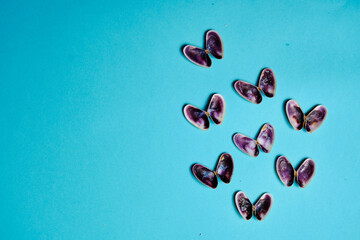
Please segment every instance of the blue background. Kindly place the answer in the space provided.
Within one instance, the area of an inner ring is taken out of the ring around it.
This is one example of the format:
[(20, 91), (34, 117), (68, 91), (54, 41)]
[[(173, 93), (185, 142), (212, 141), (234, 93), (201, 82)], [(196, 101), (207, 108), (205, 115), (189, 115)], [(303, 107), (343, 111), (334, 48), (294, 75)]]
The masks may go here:
[[(0, 239), (286, 239), (359, 239), (359, 150), (360, 1), (317, 1), (197, 1), (40, 1), (0, 1), (0, 103), (0, 184)], [(204, 108), (209, 96), (217, 91), (226, 98), (227, 110), (223, 126), (212, 124), (207, 132), (199, 130), (187, 122), (182, 113), (183, 105), (189, 103)], [(295, 166), (308, 156), (316, 160), (317, 172), (311, 184), (303, 190), (295, 185), (288, 189), (282, 185), (275, 172), (275, 157), (285, 154)], [(198, 67), (184, 58), (180, 48), (185, 44), (204, 45), (204, 32), (213, 28), (221, 34), (225, 48), (224, 60), (213, 59), (213, 66), (209, 69)], [(289, 124), (284, 113), (284, 101), (295, 98), (306, 112), (317, 104), (324, 104), (329, 110), (327, 121), (314, 133), (296, 132)], [(265, 98), (260, 105), (251, 104), (236, 94), (232, 87), (233, 82), (239, 79), (254, 83), (263, 67), (272, 67), (279, 81), (275, 98)], [(235, 173), (229, 186), (220, 182), (218, 188), (213, 190), (202, 185), (191, 175), (190, 166), (198, 162), (213, 169), (221, 152), (229, 152), (235, 159)], [(276, 141), (271, 153), (252, 158), (237, 150), (232, 141), (232, 135), (237, 131), (254, 138), (264, 122), (272, 123), (276, 130)], [(265, 191), (274, 194), (274, 206), (264, 222), (243, 220), (236, 210), (232, 197), (239, 190), (244, 190), (253, 202)]]

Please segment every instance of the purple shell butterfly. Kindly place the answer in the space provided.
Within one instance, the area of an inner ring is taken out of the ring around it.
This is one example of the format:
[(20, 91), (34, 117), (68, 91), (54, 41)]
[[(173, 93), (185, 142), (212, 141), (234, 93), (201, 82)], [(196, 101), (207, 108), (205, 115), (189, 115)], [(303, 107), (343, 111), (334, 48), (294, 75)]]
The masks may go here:
[(224, 119), (226, 110), (226, 105), (225, 100), (221, 94), (213, 94), (210, 100), (206, 111), (200, 109), (192, 105), (185, 105), (183, 109), (183, 113), (185, 117), (191, 124), (200, 129), (204, 130), (208, 130), (210, 126), (210, 122), (209, 117), (216, 125), (221, 125)]
[(266, 96), (271, 98), (275, 96), (277, 82), (276, 79), (274, 72), (269, 68), (264, 68), (261, 72), (258, 82), (258, 86), (255, 86), (247, 82), (239, 80), (234, 83), (234, 88), (240, 96), (253, 103), (257, 104), (261, 103), (262, 99), (261, 91)]
[(305, 187), (310, 183), (313, 178), (315, 174), (316, 166), (314, 160), (313, 160), (309, 158), (304, 160), (298, 168), (296, 171), (294, 168), (287, 157), (283, 156), (279, 156), (276, 161), (276, 171), (280, 179), (284, 185), (288, 187), (292, 186), (295, 180), (301, 188)]
[(215, 171), (212, 170), (200, 164), (194, 164), (192, 167), (192, 172), (195, 177), (202, 183), (207, 186), (214, 189), (217, 187), (218, 183), (217, 176), (226, 184), (230, 183), (233, 174), (234, 168), (234, 164), (233, 159), (231, 155), (227, 153), (224, 153), (220, 155)]
[(304, 127), (307, 132), (311, 133), (318, 129), (323, 123), (325, 121), (328, 112), (326, 107), (322, 105), (318, 105), (311, 110), (307, 115), (304, 114), (297, 101), (292, 99), (292, 100), (287, 101), (285, 108), (286, 114), (289, 122), (295, 130), (299, 131), (300, 130)]
[(218, 59), (222, 59), (224, 56), (224, 49), (223, 42), (220, 36), (217, 32), (213, 30), (210, 30), (206, 32), (205, 41), (206, 39), (205, 48), (206, 49), (202, 49), (191, 45), (186, 45), (183, 49), (183, 53), (187, 59), (197, 65), (208, 68), (211, 66), (212, 62), (209, 53), (214, 57)]
[(256, 140), (239, 133), (234, 134), (233, 139), (234, 144), (243, 152), (253, 157), (257, 157), (259, 154), (259, 147), (263, 152), (268, 153), (270, 152), (274, 143), (275, 137), (275, 130), (274, 128), (271, 124), (267, 123), (262, 126), (262, 127)]
[(259, 198), (257, 202), (253, 205), (247, 196), (243, 191), (240, 191), (235, 194), (235, 204), (240, 215), (246, 220), (250, 220), (253, 215), (260, 221), (264, 220), (266, 218), (270, 211), (272, 207), (273, 202), (273, 198), (271, 194), (269, 193), (265, 193)]

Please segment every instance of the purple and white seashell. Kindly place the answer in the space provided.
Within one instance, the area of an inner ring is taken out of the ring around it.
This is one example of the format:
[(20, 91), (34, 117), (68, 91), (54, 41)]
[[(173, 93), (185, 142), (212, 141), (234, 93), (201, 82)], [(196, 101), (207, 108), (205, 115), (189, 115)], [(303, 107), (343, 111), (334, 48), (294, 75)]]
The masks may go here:
[(270, 211), (272, 207), (273, 202), (273, 198), (271, 194), (269, 193), (265, 193), (259, 198), (257, 202), (253, 205), (247, 196), (243, 191), (240, 191), (235, 194), (235, 204), (240, 215), (246, 220), (250, 220), (253, 214), (254, 214), (256, 218), (260, 221), (262, 221), (266, 218)]
[(257, 104), (261, 103), (262, 99), (261, 92), (263, 92), (266, 96), (271, 98), (275, 96), (276, 88), (277, 81), (274, 73), (270, 68), (266, 68), (261, 71), (258, 82), (258, 87), (244, 81), (239, 80), (234, 83), (234, 88), (240, 96), (253, 103)]
[(261, 93), (257, 87), (251, 84), (244, 81), (239, 80), (234, 83), (234, 88), (240, 96), (253, 103), (257, 104), (261, 103), (262, 99)]
[(202, 165), (198, 164), (194, 164), (192, 167), (192, 172), (195, 177), (202, 183), (207, 186), (214, 189), (218, 186), (218, 181), (216, 176), (217, 174), (222, 181), (227, 184), (230, 183), (233, 174), (234, 168), (234, 164), (233, 159), (231, 155), (227, 153), (224, 153), (220, 155), (215, 171), (212, 170)]
[(209, 115), (215, 124), (220, 125), (221, 125), (224, 119), (226, 110), (226, 105), (225, 100), (222, 95), (218, 94), (214, 94), (211, 98), (208, 105), (207, 111), (202, 110), (192, 105), (186, 105), (183, 109), (183, 113), (186, 119), (192, 124), (196, 127), (203, 130), (208, 130), (210, 126), (210, 124)]
[(209, 53), (218, 59), (222, 59), (224, 56), (224, 48), (222, 40), (220, 36), (216, 31), (212, 30), (211, 30), (207, 32), (205, 37), (206, 43), (205, 42), (206, 49), (202, 49), (191, 45), (186, 45), (183, 49), (183, 53), (188, 60), (199, 66), (205, 67), (207, 68), (211, 67), (212, 62), (210, 58)]
[(294, 181), (296, 177), (296, 181), (301, 188), (305, 187), (310, 183), (313, 178), (315, 174), (316, 166), (314, 160), (313, 160), (309, 158), (303, 161), (296, 171), (295, 170), (290, 162), (287, 157), (283, 156), (281, 156), (277, 158), (276, 163), (276, 171), (280, 179), (283, 183), (285, 186), (290, 187), (294, 182)]
[(274, 127), (270, 124), (269, 125), (268, 123), (263, 125), (257, 138), (257, 141), (251, 138), (239, 133), (234, 134), (233, 139), (234, 144), (242, 151), (247, 154), (253, 157), (257, 157), (259, 154), (259, 147), (263, 152), (268, 153), (270, 152), (273, 146), (275, 138), (275, 131)]
[(299, 104), (294, 100), (289, 100), (286, 104), (285, 109), (288, 120), (295, 130), (300, 130), (304, 127), (307, 132), (311, 133), (318, 129), (323, 123), (325, 120), (327, 116), (327, 112), (328, 112), (326, 107), (322, 105), (318, 105), (311, 111), (305, 116)]
[(271, 151), (275, 138), (275, 131), (274, 127), (270, 124), (264, 124), (259, 133), (257, 140), (259, 146), (263, 152), (268, 153)]

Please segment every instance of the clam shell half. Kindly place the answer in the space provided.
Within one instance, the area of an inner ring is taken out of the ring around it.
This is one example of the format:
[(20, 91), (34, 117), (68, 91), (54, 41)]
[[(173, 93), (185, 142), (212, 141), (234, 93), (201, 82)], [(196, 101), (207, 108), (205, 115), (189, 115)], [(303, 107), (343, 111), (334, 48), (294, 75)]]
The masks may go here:
[(259, 78), (259, 82), (258, 84), (260, 88), (262, 91), (266, 96), (271, 98), (275, 96), (277, 81), (276, 83), (276, 78), (274, 73), (270, 68), (266, 68), (262, 70), (262, 71)]
[(211, 99), (208, 106), (207, 112), (208, 112), (210, 117), (214, 123), (218, 125), (222, 124), (223, 121), (225, 116), (226, 109), (226, 105), (225, 100), (221, 94), (214, 94), (211, 98)]
[(195, 177), (202, 183), (207, 186), (214, 189), (217, 187), (218, 183), (218, 181), (215, 172), (202, 165), (198, 164), (194, 164), (192, 167), (192, 172)]
[(271, 194), (269, 193), (264, 193), (258, 200), (255, 204), (255, 210), (254, 214), (256, 218), (260, 221), (262, 221), (266, 218), (270, 211), (272, 207), (273, 202), (273, 198)]
[(236, 133), (233, 137), (233, 141), (236, 146), (242, 151), (247, 154), (253, 157), (257, 157), (259, 154), (259, 149), (256, 141), (255, 140), (244, 135), (239, 133)]
[(257, 138), (257, 143), (258, 141), (259, 146), (263, 152), (268, 153), (270, 152), (273, 146), (275, 138), (275, 131), (274, 127), (270, 124), (269, 125), (268, 123), (263, 125)]
[(297, 101), (292, 99), (292, 100), (287, 101), (285, 108), (288, 120), (294, 129), (298, 131), (302, 129), (304, 124), (304, 120), (305, 120), (304, 114)]
[(323, 123), (325, 120), (327, 116), (327, 112), (328, 112), (326, 107), (322, 105), (318, 105), (306, 116), (305, 121), (305, 128), (307, 132), (311, 133), (318, 129)]
[(257, 87), (251, 84), (244, 81), (239, 80), (234, 83), (234, 88), (240, 96), (253, 103), (257, 104), (261, 103), (262, 99), (261, 93)]
[(210, 126), (210, 122), (206, 112), (192, 105), (186, 105), (183, 110), (184, 115), (189, 122), (198, 128), (204, 130), (208, 130)]
[(296, 178), (298, 185), (302, 188), (306, 187), (311, 181), (315, 175), (316, 167), (314, 160), (308, 158), (301, 164), (297, 170), (297, 178)]
[(230, 183), (233, 174), (234, 168), (234, 164), (233, 159), (231, 155), (227, 153), (223, 153), (219, 158), (216, 168), (216, 170), (215, 170), (217, 174), (222, 181), (227, 184)]
[(242, 191), (240, 191), (235, 194), (235, 204), (240, 215), (246, 220), (250, 220), (252, 216), (253, 212), (253, 206), (246, 194)]
[(216, 58), (218, 59), (222, 59), (224, 56), (224, 49), (222, 40), (220, 36), (216, 31), (212, 30), (211, 30), (206, 33), (206, 47), (209, 52)]
[(284, 156), (281, 156), (277, 158), (276, 163), (276, 170), (277, 174), (284, 185), (288, 187), (292, 186), (294, 182), (295, 178), (295, 171), (291, 163), (288, 159), (288, 158)]
[(186, 45), (183, 49), (183, 53), (187, 59), (197, 65), (208, 68), (211, 66), (211, 61), (210, 57), (207, 52), (203, 49), (194, 46), (188, 45)]

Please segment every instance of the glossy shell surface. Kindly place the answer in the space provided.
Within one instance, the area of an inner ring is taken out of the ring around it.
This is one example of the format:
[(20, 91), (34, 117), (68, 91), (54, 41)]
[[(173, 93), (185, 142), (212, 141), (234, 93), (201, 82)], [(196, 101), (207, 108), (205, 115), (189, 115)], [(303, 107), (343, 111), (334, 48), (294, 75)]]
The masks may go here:
[(268, 124), (264, 124), (261, 129), (257, 139), (259, 146), (263, 152), (268, 153), (270, 152), (274, 143), (275, 137), (275, 131), (274, 127), (270, 124), (266, 123)]
[(285, 107), (287, 117), (290, 123), (293, 127), (294, 129), (298, 131), (302, 129), (304, 124), (305, 117), (303, 112), (296, 100), (288, 100)]
[(222, 124), (223, 121), (225, 116), (226, 109), (226, 105), (225, 100), (222, 95), (218, 94), (214, 94), (211, 98), (211, 99), (208, 106), (207, 112), (209, 113), (210, 117), (214, 123), (218, 125)]
[(297, 179), (296, 179), (299, 186), (302, 188), (306, 187), (311, 181), (315, 175), (316, 167), (314, 160), (313, 160), (309, 158), (305, 160), (304, 161), (299, 167), (297, 171)]
[(250, 220), (252, 216), (253, 212), (253, 206), (249, 199), (245, 193), (241, 191), (240, 191), (236, 193), (235, 198), (235, 204), (240, 215), (246, 220)]
[(262, 71), (259, 78), (259, 86), (262, 91), (266, 96), (271, 98), (275, 96), (276, 88), (276, 78), (274, 73), (270, 68), (266, 68), (262, 70)]
[(240, 96), (241, 96), (247, 100), (256, 104), (257, 104), (261, 103), (262, 99), (261, 93), (257, 87), (249, 83), (239, 80), (234, 83), (234, 88)]
[(205, 50), (194, 46), (188, 45), (186, 45), (183, 49), (183, 53), (187, 59), (197, 65), (208, 68), (211, 66), (211, 60), (209, 55)]
[(255, 212), (254, 214), (256, 218), (260, 221), (264, 220), (266, 218), (270, 211), (272, 207), (273, 202), (273, 198), (271, 194), (267, 193), (264, 193), (258, 200), (255, 205)]
[(233, 159), (231, 155), (227, 153), (223, 153), (219, 158), (216, 168), (216, 170), (215, 170), (220, 179), (225, 183), (230, 183), (233, 174), (234, 168), (234, 164)]
[(289, 187), (293, 185), (295, 178), (295, 171), (292, 165), (288, 159), (288, 158), (284, 156), (281, 156), (277, 158), (276, 163), (276, 171), (280, 179), (285, 186)]
[(327, 116), (327, 112), (328, 112), (326, 107), (322, 105), (318, 105), (306, 116), (305, 121), (305, 128), (307, 132), (311, 133), (318, 129), (323, 123), (325, 120)]
[(206, 46), (207, 50), (211, 53), (211, 55), (218, 59), (222, 59), (224, 56), (224, 48), (222, 40), (219, 34), (216, 31), (212, 30), (211, 30), (206, 33)]
[(233, 141), (236, 146), (242, 151), (247, 154), (253, 157), (257, 157), (259, 154), (259, 149), (255, 140), (244, 135), (239, 133), (236, 133), (233, 137)]
[(214, 189), (217, 187), (218, 183), (218, 181), (215, 172), (202, 165), (198, 164), (194, 164), (192, 167), (192, 172), (195, 177), (202, 183), (207, 186)]
[(194, 106), (190, 105), (186, 105), (183, 110), (184, 115), (189, 122), (198, 128), (202, 129), (203, 130), (208, 130), (210, 125), (210, 122), (206, 112)]

